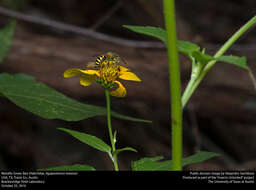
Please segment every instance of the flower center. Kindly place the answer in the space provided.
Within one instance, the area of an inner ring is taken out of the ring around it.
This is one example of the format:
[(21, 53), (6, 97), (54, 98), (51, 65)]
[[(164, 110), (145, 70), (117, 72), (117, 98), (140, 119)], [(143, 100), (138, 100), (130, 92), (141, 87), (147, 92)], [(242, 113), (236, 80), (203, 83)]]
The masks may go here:
[(120, 74), (120, 67), (118, 63), (119, 62), (113, 61), (105, 61), (101, 63), (99, 70), (100, 76), (98, 81), (104, 88), (108, 88), (109, 89), (114, 87), (114, 83), (119, 76)]

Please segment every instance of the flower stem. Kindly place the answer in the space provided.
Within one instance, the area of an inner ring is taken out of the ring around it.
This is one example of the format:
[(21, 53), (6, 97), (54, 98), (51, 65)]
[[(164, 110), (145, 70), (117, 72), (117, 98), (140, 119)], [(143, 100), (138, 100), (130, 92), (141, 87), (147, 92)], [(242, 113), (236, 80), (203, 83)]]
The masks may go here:
[[(184, 108), (186, 104), (204, 77), (215, 64), (217, 62), (214, 60), (215, 61), (210, 61), (204, 68), (202, 71), (192, 82), (190, 81), (183, 94), (182, 99), (182, 105)], [(218, 50), (214, 56), (216, 58), (223, 55), (234, 42), (243, 34), (256, 23), (256, 16), (255, 16), (252, 18), (244, 25), (234, 34), (230, 37), (226, 43)]]
[[(108, 130), (110, 138), (112, 149), (112, 153), (115, 152), (116, 148), (115, 150), (115, 144), (113, 136), (112, 128), (111, 123), (111, 113), (110, 98), (110, 94), (108, 89), (105, 89), (106, 102), (107, 108), (107, 120)], [(117, 156), (112, 154), (113, 158), (113, 160), (115, 171), (116, 171), (120, 170), (118, 169)]]
[(163, 0), (164, 13), (165, 23), (167, 35), (167, 40), (169, 64), (169, 80), (170, 90), (171, 112), (172, 136), (172, 152), (173, 170), (182, 170), (182, 117), (181, 94), (180, 73), (178, 56), (176, 44), (177, 38), (176, 32), (175, 9), (175, 5), (174, 0)]

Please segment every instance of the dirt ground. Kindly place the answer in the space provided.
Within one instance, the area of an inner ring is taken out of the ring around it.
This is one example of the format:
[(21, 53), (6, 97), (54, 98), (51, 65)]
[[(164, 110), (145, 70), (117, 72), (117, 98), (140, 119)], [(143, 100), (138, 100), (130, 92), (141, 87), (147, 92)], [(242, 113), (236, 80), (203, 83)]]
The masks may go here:
[[(117, 147), (130, 146), (138, 150), (138, 153), (126, 152), (120, 154), (119, 159), (120, 169), (125, 170), (130, 169), (130, 161), (146, 157), (162, 155), (167, 159), (171, 159), (171, 132), (169, 116), (169, 100), (167, 56), (165, 48), (136, 48), (119, 45), (89, 37), (60, 32), (52, 29), (41, 31), (42, 26), (20, 21), (17, 25), (12, 48), (4, 63), (0, 65), (1, 72), (18, 73), (25, 73), (35, 77), (37, 81), (42, 82), (68, 96), (85, 103), (104, 106), (105, 102), (103, 91), (99, 86), (93, 85), (87, 88), (80, 86), (78, 78), (64, 79), (63, 72), (70, 67), (85, 68), (86, 63), (95, 59), (93, 56), (109, 51), (116, 52), (125, 59), (131, 69), (142, 79), (142, 83), (124, 82), (128, 93), (125, 99), (112, 98), (112, 109), (124, 114), (141, 118), (152, 120), (153, 124), (146, 124), (130, 122), (113, 119), (113, 126), (117, 131)], [(184, 110), (184, 151), (184, 158), (200, 150), (218, 152), (221, 156), (199, 164), (195, 164), (185, 168), (187, 170), (243, 170), (256, 170), (256, 104), (255, 91), (248, 73), (234, 66), (218, 62), (215, 67), (210, 71)], [(85, 132), (102, 138), (105, 142), (109, 142), (106, 125), (106, 118), (98, 117), (76, 122), (69, 122), (43, 119), (27, 112), (5, 99), (0, 99), (0, 169), (23, 169), (27, 170), (79, 163), (91, 165), (98, 170), (111, 170), (113, 165), (106, 155), (83, 144), (64, 133), (56, 130), (59, 126)], [(199, 2), (192, 4), (184, 0), (177, 3), (177, 20), (179, 35), (179, 39), (188, 40), (195, 42), (206, 48), (207, 53), (213, 54), (224, 41), (253, 15), (252, 1), (244, 1), (243, 6), (238, 7), (237, 1), (224, 0), (221, 8), (211, 1), (204, 8)], [(247, 57), (248, 64), (256, 75), (255, 61), (256, 41), (254, 28), (239, 41), (228, 53)], [(139, 35), (135, 35), (126, 31), (122, 36), (119, 21), (125, 16), (118, 12), (96, 30), (127, 39), (138, 39)], [(191, 66), (188, 60), (180, 56), (182, 88), (184, 89), (189, 79)], [(66, 22), (86, 27), (93, 25), (93, 21), (83, 22), (67, 16)], [(143, 15), (135, 23), (133, 16), (126, 22), (122, 20), (124, 24), (150, 24)], [(154, 11), (140, 4), (153, 15), (159, 13), (158, 8)], [(248, 11), (238, 18), (238, 12), (243, 9)], [(155, 19), (155, 24), (162, 25), (160, 19)], [(33, 3), (38, 8), (44, 6)], [(132, 3), (127, 9), (133, 9)], [(153, 40), (147, 37), (142, 40)], [(6, 18), (2, 18), (2, 22), (6, 22)], [(110, 19), (113, 23), (111, 29)], [(122, 15), (118, 20), (117, 15)]]

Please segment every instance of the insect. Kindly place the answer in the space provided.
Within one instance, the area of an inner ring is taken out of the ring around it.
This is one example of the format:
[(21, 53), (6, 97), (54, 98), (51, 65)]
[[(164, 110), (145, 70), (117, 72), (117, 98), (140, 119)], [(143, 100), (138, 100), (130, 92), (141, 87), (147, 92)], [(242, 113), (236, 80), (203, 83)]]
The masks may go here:
[(108, 52), (104, 54), (97, 57), (95, 62), (89, 62), (87, 66), (89, 68), (98, 68), (103, 64), (111, 64), (109, 63), (119, 65), (121, 61), (125, 63), (126, 65), (126, 62), (116, 53), (112, 52)]

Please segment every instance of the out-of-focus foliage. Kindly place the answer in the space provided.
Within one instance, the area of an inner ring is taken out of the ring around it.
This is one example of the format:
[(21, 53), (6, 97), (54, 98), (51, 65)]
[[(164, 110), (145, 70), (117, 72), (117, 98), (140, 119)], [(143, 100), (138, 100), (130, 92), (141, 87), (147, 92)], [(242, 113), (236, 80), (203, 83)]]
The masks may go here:
[(9, 51), (11, 47), (12, 40), (15, 26), (15, 21), (12, 22), (4, 28), (1, 30), (0, 31), (0, 45), (1, 43), (0, 48), (0, 63), (1, 63)]
[(1, 5), (9, 9), (16, 10), (23, 10), (26, 4), (28, 4), (30, 0), (2, 0)]

